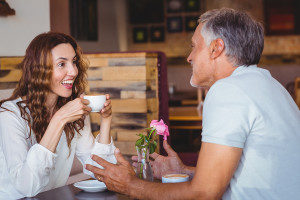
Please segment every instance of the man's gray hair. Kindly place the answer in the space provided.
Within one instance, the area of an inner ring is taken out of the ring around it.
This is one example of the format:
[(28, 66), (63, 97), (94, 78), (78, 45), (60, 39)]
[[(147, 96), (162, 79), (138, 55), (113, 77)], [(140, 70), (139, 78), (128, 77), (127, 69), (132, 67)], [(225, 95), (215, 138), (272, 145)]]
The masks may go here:
[(203, 24), (201, 32), (207, 46), (214, 40), (218, 38), (222, 39), (225, 44), (225, 54), (228, 58), (231, 63), (235, 65), (243, 65), (250, 66), (248, 65), (258, 64), (264, 47), (264, 33), (262, 25), (258, 22), (253, 19), (246, 13), (227, 8), (222, 8), (208, 11), (201, 15), (198, 22)]

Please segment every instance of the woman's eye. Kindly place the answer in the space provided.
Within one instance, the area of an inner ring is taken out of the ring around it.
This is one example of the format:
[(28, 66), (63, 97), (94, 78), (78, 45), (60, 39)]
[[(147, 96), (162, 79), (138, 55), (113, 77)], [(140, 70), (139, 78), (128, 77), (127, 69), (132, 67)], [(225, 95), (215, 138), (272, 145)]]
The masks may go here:
[(58, 64), (58, 67), (64, 67), (66, 65), (64, 64), (66, 63), (62, 62)]

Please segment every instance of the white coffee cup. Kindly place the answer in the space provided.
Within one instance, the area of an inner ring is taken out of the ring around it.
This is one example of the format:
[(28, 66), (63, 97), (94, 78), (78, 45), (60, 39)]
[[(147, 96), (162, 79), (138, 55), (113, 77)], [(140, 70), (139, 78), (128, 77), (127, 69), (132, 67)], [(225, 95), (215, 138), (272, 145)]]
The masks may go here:
[(162, 176), (162, 183), (174, 183), (185, 182), (189, 180), (189, 175), (185, 174), (169, 174)]
[(106, 102), (106, 95), (86, 95), (82, 98), (89, 100), (90, 104), (89, 102), (88, 106), (91, 107), (92, 111), (90, 112), (100, 112), (103, 107), (104, 107), (104, 103)]

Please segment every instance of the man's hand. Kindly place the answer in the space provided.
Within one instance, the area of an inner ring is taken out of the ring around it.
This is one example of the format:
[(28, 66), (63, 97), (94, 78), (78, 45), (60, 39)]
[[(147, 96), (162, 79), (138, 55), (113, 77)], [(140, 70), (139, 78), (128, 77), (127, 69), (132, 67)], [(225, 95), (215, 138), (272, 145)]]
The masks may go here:
[(128, 187), (132, 180), (136, 179), (134, 170), (133, 169), (129, 162), (122, 156), (119, 149), (115, 149), (115, 156), (117, 160), (117, 164), (113, 164), (108, 162), (101, 158), (95, 155), (92, 156), (92, 159), (102, 166), (105, 169), (101, 169), (94, 166), (88, 164), (84, 167), (88, 170), (94, 173), (95, 177), (100, 181), (104, 182), (109, 190), (115, 191), (121, 193), (129, 195), (129, 192)]
[[(168, 155), (169, 156), (163, 156), (156, 153), (151, 154), (150, 157), (154, 160), (152, 161), (150, 160), (151, 167), (153, 171), (154, 178), (161, 179), (163, 175), (167, 174), (176, 173), (186, 173), (186, 167), (182, 162), (175, 151), (171, 148), (167, 141), (163, 141), (163, 146), (166, 151)], [(132, 159), (134, 162), (132, 166), (137, 167), (138, 156), (133, 156)]]

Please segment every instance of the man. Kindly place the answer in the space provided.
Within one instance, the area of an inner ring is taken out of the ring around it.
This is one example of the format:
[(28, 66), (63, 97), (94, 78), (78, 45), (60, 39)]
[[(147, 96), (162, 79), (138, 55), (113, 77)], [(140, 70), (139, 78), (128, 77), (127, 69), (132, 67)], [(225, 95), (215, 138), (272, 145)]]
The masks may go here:
[(118, 161), (118, 165), (111, 164), (96, 156), (92, 158), (105, 168), (101, 169), (88, 165), (87, 169), (93, 172), (100, 181), (104, 181), (109, 189), (129, 195), (134, 198), (157, 199), (230, 199), (244, 200), (275, 199), (298, 199), (300, 194), (300, 112), (294, 101), (285, 89), (272, 77), (268, 71), (257, 67), (263, 48), (264, 43), (262, 26), (245, 13), (226, 8), (222, 9), (209, 11), (200, 16), (199, 24), (192, 38), (192, 50), (187, 60), (191, 63), (193, 70), (191, 84), (196, 87), (205, 87), (210, 88), (204, 103), (203, 118), (202, 146), (199, 154), (197, 168), (184, 166), (175, 152), (164, 141), (164, 147), (169, 155), (165, 157), (155, 154), (153, 163), (154, 174), (158, 177), (170, 171), (190, 174), (194, 176), (190, 182), (171, 184), (154, 183), (141, 180), (135, 177), (133, 169), (117, 149), (115, 154)]

